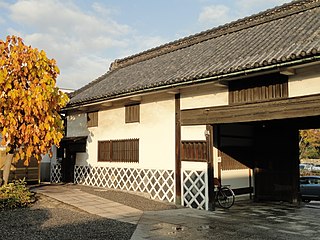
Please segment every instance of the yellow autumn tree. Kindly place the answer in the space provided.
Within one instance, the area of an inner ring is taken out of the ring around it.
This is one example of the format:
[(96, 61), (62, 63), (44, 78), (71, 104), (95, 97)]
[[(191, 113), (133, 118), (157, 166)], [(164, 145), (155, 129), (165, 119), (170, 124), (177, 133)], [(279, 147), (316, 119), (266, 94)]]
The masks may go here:
[(299, 147), (300, 153), (300, 159), (309, 158), (307, 159), (314, 158), (319, 158), (320, 154), (319, 152), (320, 148), (320, 129), (308, 129), (306, 130), (301, 130), (299, 131), (300, 135)]
[[(0, 131), (2, 138), (1, 145), (6, 148), (6, 162), (15, 161), (22, 159), (27, 167), (31, 158), (34, 157), (40, 161), (42, 155), (49, 153), (52, 146), (58, 145), (63, 136), (63, 121), (59, 113), (62, 107), (64, 107), (68, 101), (68, 96), (56, 87), (56, 79), (59, 73), (59, 70), (54, 59), (48, 59), (45, 52), (24, 44), (21, 38), (14, 36), (7, 36), (6, 41), (0, 40), (0, 93), (1, 97), (0, 102)], [(4, 183), (7, 183), (10, 169), (3, 168), (3, 176)]]

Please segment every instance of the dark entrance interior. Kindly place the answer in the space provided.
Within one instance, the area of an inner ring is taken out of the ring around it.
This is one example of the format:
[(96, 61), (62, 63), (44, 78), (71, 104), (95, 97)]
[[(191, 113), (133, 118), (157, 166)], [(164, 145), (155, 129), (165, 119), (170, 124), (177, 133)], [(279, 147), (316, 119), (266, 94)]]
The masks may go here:
[(74, 169), (76, 162), (76, 154), (80, 152), (86, 152), (86, 141), (87, 137), (69, 137), (63, 139), (60, 144), (60, 148), (58, 150), (58, 158), (62, 159), (61, 163), (62, 181), (63, 182), (67, 183), (75, 181), (74, 180)]
[(319, 128), (320, 122), (320, 117), (308, 117), (306, 118), (301, 118), (253, 122), (241, 123), (221, 124), (215, 125), (217, 142), (217, 146), (223, 163), (226, 157), (231, 158), (253, 170), (254, 184), (254, 195), (256, 201), (278, 201), (295, 202), (299, 201), (299, 129)]

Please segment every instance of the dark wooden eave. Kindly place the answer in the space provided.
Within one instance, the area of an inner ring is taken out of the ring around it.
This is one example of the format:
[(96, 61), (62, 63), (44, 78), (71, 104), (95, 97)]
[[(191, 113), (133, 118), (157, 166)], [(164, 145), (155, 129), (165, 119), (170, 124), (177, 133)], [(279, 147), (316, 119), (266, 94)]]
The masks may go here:
[(61, 141), (62, 142), (66, 143), (66, 142), (70, 143), (81, 142), (86, 142), (86, 141), (88, 137), (89, 136), (78, 136), (74, 137), (63, 137)]
[(297, 118), (301, 117), (320, 116), (320, 94), (307, 96), (290, 98), (281, 100), (267, 101), (266, 102), (250, 103), (239, 105), (228, 105), (224, 106), (182, 110), (181, 113), (181, 125), (195, 125), (218, 124), (224, 123), (247, 122), (270, 120), (279, 119)]

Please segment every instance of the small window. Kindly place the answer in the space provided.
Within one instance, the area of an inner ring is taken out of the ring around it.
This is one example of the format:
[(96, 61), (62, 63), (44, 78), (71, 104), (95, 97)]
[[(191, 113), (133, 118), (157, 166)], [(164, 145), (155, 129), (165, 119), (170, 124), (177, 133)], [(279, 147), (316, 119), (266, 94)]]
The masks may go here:
[(87, 113), (87, 127), (97, 127), (98, 125), (98, 112), (91, 112)]
[(140, 122), (140, 104), (134, 104), (136, 105), (131, 105), (125, 106), (125, 123), (129, 123)]
[(237, 104), (253, 102), (257, 102), (268, 101), (270, 100), (288, 98), (288, 80), (287, 76), (285, 76), (274, 74), (269, 75), (234, 81), (229, 82), (229, 104)]
[(207, 161), (207, 146), (206, 141), (182, 141), (181, 148), (181, 160), (184, 161)]
[(126, 139), (122, 140), (118, 140), (100, 141), (98, 143), (98, 161), (121, 162), (139, 162), (139, 139)]

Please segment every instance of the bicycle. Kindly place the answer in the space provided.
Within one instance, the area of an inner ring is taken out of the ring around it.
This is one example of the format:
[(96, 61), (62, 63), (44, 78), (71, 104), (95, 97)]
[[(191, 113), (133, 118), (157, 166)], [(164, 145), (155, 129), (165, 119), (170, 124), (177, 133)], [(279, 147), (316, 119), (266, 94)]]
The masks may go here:
[(230, 189), (228, 185), (221, 186), (220, 184), (218, 185), (214, 188), (218, 190), (215, 190), (215, 202), (219, 202), (218, 203), (222, 208), (227, 209), (234, 205), (235, 200), (235, 196), (234, 192)]

